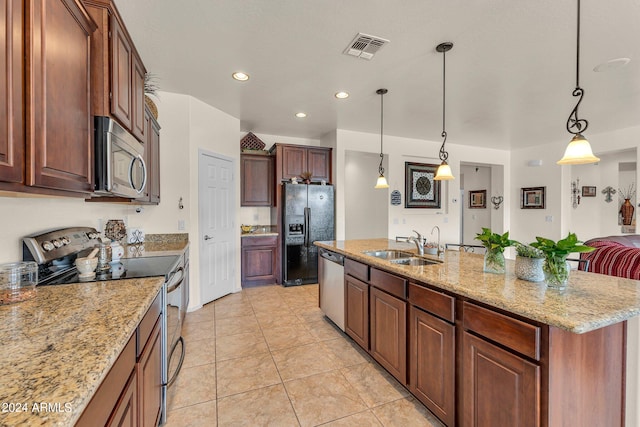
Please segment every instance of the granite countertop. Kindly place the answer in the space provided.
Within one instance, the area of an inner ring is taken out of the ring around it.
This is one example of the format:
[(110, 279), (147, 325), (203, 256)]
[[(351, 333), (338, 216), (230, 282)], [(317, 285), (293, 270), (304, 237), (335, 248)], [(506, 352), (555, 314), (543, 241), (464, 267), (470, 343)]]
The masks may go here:
[[(164, 277), (144, 278), (37, 287), (37, 296), (33, 299), (10, 305), (0, 306), (0, 361), (5, 367), (5, 372), (0, 379), (0, 426), (29, 426), (33, 425), (64, 426), (73, 425), (79, 417), (131, 336), (163, 285)], [(34, 404), (50, 404), (49, 411), (34, 411)], [(16, 404), (27, 411), (17, 412)]]
[(129, 244), (125, 245), (125, 253), (124, 258), (166, 256), (182, 255), (189, 246), (188, 233), (175, 233), (173, 234), (150, 234), (145, 237), (145, 242), (134, 244)]
[[(514, 271), (514, 261), (507, 260), (505, 274), (483, 273), (483, 255), (454, 251), (446, 251), (443, 263), (423, 266), (412, 266), (393, 264), (388, 261), (363, 254), (363, 251), (393, 249), (416, 252), (416, 245), (385, 239), (314, 242), (317, 246), (338, 252), (350, 258), (420, 282), (427, 283), (439, 288), (536, 321), (576, 333), (584, 333), (626, 320), (640, 314), (640, 281), (580, 271), (572, 271), (567, 288), (563, 290), (549, 288), (542, 282), (535, 283), (516, 279)], [(437, 260), (435, 256), (424, 256)]]
[(248, 232), (241, 231), (241, 238), (248, 237), (255, 237), (274, 236), (278, 235), (277, 231), (277, 227), (273, 225), (255, 225), (257, 226), (252, 226), (252, 230)]

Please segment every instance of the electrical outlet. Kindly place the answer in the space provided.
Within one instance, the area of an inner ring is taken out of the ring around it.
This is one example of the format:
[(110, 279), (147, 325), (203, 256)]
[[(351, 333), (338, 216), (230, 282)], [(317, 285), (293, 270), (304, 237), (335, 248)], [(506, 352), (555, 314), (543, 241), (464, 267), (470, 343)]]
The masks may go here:
[(553, 216), (549, 215), (548, 215), (546, 216), (545, 217), (545, 221), (548, 222), (553, 222)]
[(178, 220), (178, 230), (185, 230), (185, 220)]
[(446, 216), (444, 217), (443, 218), (443, 223), (448, 223), (448, 217)]

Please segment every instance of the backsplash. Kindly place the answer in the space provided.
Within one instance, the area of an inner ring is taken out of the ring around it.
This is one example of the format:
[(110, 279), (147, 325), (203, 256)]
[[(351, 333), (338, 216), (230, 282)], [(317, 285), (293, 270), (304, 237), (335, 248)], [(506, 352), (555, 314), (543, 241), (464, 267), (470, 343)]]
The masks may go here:
[(172, 233), (170, 234), (146, 234), (145, 239), (145, 243), (169, 243), (188, 242), (188, 233)]

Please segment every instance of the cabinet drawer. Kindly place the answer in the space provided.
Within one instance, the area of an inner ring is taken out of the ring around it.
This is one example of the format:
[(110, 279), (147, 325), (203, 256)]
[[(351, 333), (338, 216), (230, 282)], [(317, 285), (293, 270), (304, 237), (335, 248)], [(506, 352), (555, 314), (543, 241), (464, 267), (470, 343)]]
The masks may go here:
[(347, 258), (344, 262), (344, 270), (345, 274), (347, 274), (366, 282), (369, 281), (369, 266), (353, 260)]
[(155, 324), (162, 311), (162, 293), (158, 293), (158, 294), (140, 323), (136, 331), (137, 336), (136, 343), (136, 357), (139, 357), (142, 352), (144, 347), (152, 332)]
[(371, 268), (370, 275), (370, 284), (399, 298), (406, 300), (407, 290), (407, 280), (383, 271)]
[(241, 238), (241, 247), (262, 246), (277, 246), (277, 235), (273, 235), (269, 236), (249, 236)]
[(463, 302), (463, 327), (468, 330), (473, 331), (487, 338), (512, 349), (513, 350), (536, 360), (540, 360), (540, 327), (515, 319), (468, 302)]
[(411, 304), (443, 319), (451, 323), (455, 323), (455, 298), (437, 291), (413, 283), (409, 283), (409, 294), (408, 299)]

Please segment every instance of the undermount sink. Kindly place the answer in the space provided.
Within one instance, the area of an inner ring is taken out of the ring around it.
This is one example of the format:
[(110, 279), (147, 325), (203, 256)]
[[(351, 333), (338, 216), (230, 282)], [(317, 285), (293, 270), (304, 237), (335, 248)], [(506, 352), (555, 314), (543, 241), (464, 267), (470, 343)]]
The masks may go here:
[(415, 266), (431, 265), (436, 264), (440, 264), (436, 261), (430, 260), (424, 258), (416, 257), (410, 257), (408, 258), (401, 258), (390, 260), (391, 263), (404, 265)]
[(413, 254), (409, 252), (402, 251), (396, 250), (382, 250), (378, 251), (368, 251), (362, 252), (366, 255), (372, 256), (377, 258), (391, 260), (403, 259), (407, 259), (413, 256)]

